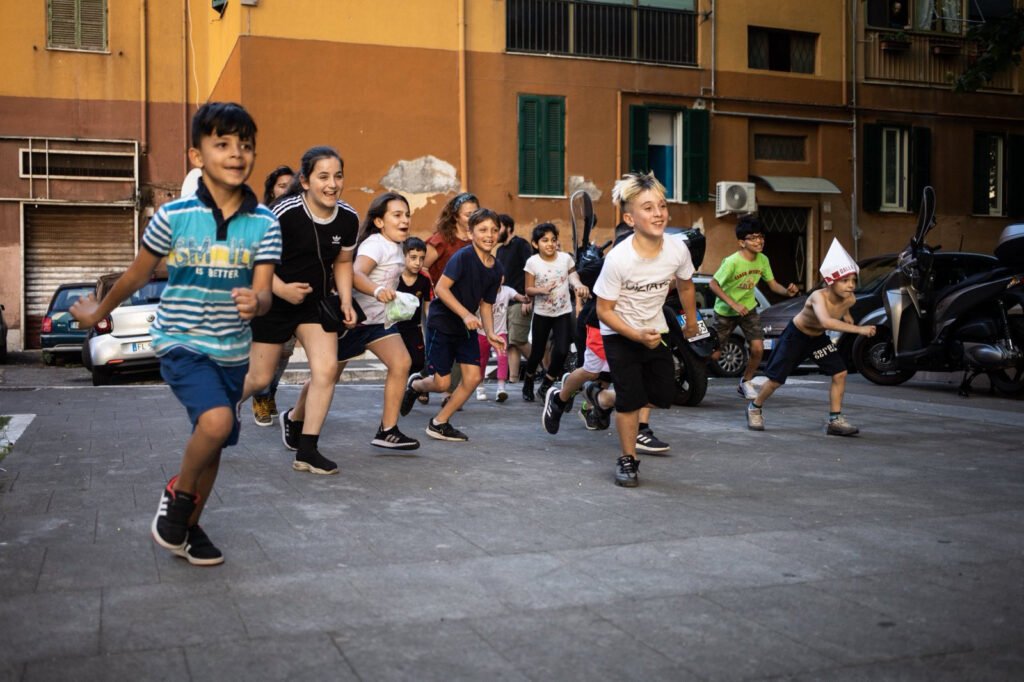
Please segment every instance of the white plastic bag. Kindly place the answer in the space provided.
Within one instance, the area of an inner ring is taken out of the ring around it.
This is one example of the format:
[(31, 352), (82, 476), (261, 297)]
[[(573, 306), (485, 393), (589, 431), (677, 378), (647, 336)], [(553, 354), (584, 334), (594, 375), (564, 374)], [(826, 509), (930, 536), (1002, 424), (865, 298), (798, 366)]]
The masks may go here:
[(413, 294), (406, 292), (397, 292), (394, 299), (385, 304), (384, 327), (386, 330), (395, 324), (395, 323), (411, 319), (417, 312), (420, 304), (419, 299)]

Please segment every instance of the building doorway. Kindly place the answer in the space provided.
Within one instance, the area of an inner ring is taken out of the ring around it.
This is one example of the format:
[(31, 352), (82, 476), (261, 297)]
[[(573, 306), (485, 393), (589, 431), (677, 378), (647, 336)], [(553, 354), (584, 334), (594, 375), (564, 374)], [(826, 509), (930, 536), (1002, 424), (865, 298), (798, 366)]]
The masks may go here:
[[(758, 212), (763, 225), (765, 236), (764, 254), (768, 257), (775, 278), (781, 285), (786, 286), (790, 283), (797, 283), (802, 288), (806, 280), (808, 243), (807, 230), (810, 208), (798, 207), (778, 207), (760, 206)], [(772, 303), (785, 299), (764, 288), (764, 292)]]

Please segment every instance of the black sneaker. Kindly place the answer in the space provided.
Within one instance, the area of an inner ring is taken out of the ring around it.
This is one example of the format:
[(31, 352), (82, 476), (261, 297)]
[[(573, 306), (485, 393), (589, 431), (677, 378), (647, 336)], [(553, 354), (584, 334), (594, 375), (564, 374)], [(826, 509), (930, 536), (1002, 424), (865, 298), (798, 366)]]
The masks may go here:
[(624, 487), (637, 487), (639, 483), (638, 476), (639, 461), (634, 457), (630, 455), (624, 455), (617, 460), (615, 476), (615, 484)]
[(649, 427), (638, 432), (636, 440), (636, 450), (641, 453), (650, 454), (664, 454), (670, 450), (670, 445), (658, 439)]
[(432, 417), (428, 422), (426, 430), (427, 435), (435, 439), (448, 441), (461, 442), (468, 441), (468, 436), (452, 426), (447, 422), (436, 425)]
[(549, 378), (547, 374), (544, 374), (540, 383), (537, 391), (537, 395), (543, 396), (547, 396), (547, 392), (554, 384), (554, 379)]
[(294, 421), (290, 419), (291, 408), (282, 414), (280, 419), (282, 438), (282, 442), (287, 449), (294, 451), (298, 450), (299, 438), (302, 432), (304, 421)]
[(579, 414), (585, 425), (585, 428), (590, 431), (600, 430), (600, 424), (593, 410), (587, 402), (584, 402), (579, 411)]
[(523, 379), (522, 396), (524, 401), (530, 402), (534, 402), (535, 400), (534, 382), (535, 378), (534, 375), (524, 374)]
[(174, 476), (168, 483), (162, 493), (157, 512), (151, 525), (151, 532), (154, 539), (159, 545), (169, 550), (176, 551), (183, 548), (186, 542), (188, 529), (188, 521), (194, 510), (198, 501), (198, 496), (181, 491), (176, 491), (172, 488), (178, 476)]
[(224, 562), (223, 554), (212, 542), (198, 524), (187, 529), (187, 540), (183, 548), (174, 550), (177, 555), (186, 559), (191, 565), (206, 566), (218, 565)]
[(400, 431), (397, 425), (385, 431), (381, 425), (378, 430), (377, 434), (371, 442), (371, 445), (384, 448), (406, 450), (414, 450), (420, 447), (419, 441), (405, 435)]
[(584, 386), (584, 394), (591, 405), (591, 409), (599, 429), (604, 430), (608, 428), (610, 424), (610, 417), (611, 409), (601, 408), (598, 398), (599, 393), (603, 390), (601, 384), (596, 381), (589, 381)]
[(314, 474), (325, 475), (338, 474), (338, 467), (334, 462), (321, 455), (317, 449), (307, 452), (297, 452), (295, 460), (293, 463), (293, 469), (297, 471), (306, 471)]
[(553, 435), (558, 433), (561, 417), (566, 408), (565, 403), (560, 399), (559, 395), (560, 389), (552, 385), (545, 394), (545, 400), (544, 409), (542, 413), (542, 424), (545, 430)]
[(418, 373), (412, 373), (408, 378), (404, 395), (400, 407), (400, 415), (404, 416), (408, 415), (421, 393), (412, 387), (413, 382), (423, 377)]

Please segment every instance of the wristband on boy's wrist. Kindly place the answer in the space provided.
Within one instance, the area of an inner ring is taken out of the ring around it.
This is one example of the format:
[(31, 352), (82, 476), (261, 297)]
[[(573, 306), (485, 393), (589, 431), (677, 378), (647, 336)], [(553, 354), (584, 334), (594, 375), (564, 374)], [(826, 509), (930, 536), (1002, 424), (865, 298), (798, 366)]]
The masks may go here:
[(381, 291), (385, 290), (385, 288), (382, 284), (375, 289), (373, 293), (373, 297), (376, 299), (379, 295)]

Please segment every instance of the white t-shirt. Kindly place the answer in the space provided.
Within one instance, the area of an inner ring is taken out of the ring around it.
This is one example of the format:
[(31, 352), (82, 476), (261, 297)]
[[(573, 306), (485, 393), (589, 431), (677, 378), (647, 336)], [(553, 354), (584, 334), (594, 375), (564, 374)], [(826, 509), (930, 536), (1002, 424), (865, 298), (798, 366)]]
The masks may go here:
[[(395, 290), (404, 267), (405, 260), (401, 243), (392, 242), (378, 233), (367, 238), (357, 249), (356, 257), (365, 256), (376, 262), (376, 266), (368, 273), (368, 278), (376, 285)], [(365, 324), (384, 324), (384, 305), (372, 296), (353, 290), (353, 297), (366, 315)]]
[[(499, 335), (507, 333), (507, 313), (509, 304), (517, 294), (516, 290), (506, 285), (502, 285), (498, 292), (495, 301), (492, 305), (492, 309), (493, 325), (495, 334)], [(485, 330), (481, 327), (478, 331), (479, 335), (486, 336)], [(479, 310), (477, 314), (479, 317)]]
[(575, 265), (572, 257), (566, 252), (558, 251), (552, 261), (546, 261), (538, 254), (531, 256), (527, 261), (524, 267), (524, 271), (533, 274), (535, 279), (534, 286), (545, 288), (556, 282), (556, 288), (547, 295), (537, 295), (533, 297), (534, 303), (534, 313), (546, 317), (555, 317), (572, 312), (572, 303), (569, 291), (569, 284), (568, 279), (570, 271)]
[[(664, 238), (662, 249), (656, 257), (648, 259), (639, 256), (632, 245), (635, 237), (631, 235), (614, 248), (605, 259), (603, 267), (593, 289), (595, 295), (603, 299), (615, 302), (614, 310), (626, 323), (635, 328), (653, 328), (662, 333), (669, 331), (662, 310), (667, 295), (676, 278), (690, 279), (695, 271), (688, 248), (682, 241), (671, 238)], [(602, 322), (600, 326), (602, 335), (611, 335), (617, 333)]]

